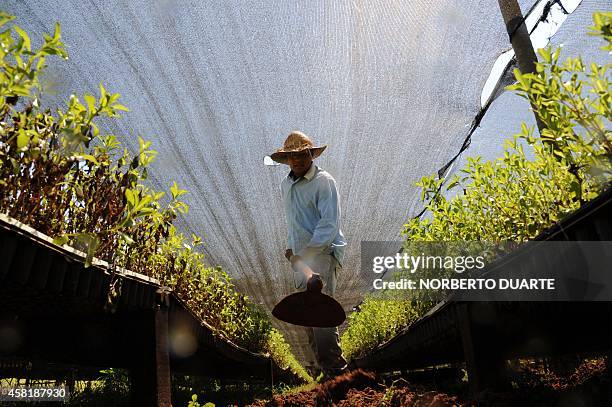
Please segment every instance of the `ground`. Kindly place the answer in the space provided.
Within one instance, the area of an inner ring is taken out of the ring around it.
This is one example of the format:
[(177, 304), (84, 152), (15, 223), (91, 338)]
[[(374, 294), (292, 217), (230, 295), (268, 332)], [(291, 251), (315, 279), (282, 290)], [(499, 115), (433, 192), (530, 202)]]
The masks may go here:
[(474, 396), (469, 396), (466, 382), (462, 380), (439, 382), (435, 385), (431, 382), (411, 382), (401, 378), (381, 378), (373, 373), (358, 369), (317, 385), (310, 390), (280, 394), (269, 400), (259, 400), (251, 407), (332, 406), (344, 407), (353, 406), (414, 406), (418, 407), (469, 406), (606, 406), (612, 405), (612, 382), (610, 370), (604, 358), (583, 359), (577, 366), (563, 372), (550, 366), (534, 361), (518, 361), (510, 368), (512, 388), (504, 392), (483, 392)]

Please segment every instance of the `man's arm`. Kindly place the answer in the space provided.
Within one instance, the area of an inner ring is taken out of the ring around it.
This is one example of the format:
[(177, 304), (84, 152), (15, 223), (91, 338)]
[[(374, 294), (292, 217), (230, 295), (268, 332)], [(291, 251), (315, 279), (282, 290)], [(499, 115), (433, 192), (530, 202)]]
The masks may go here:
[(290, 224), (289, 208), (287, 200), (287, 191), (288, 187), (286, 178), (285, 180), (284, 178), (280, 185), (280, 191), (284, 209), (285, 217), (287, 228), (287, 246), (290, 248), (287, 248), (284, 254), (287, 260), (291, 260), (292, 255), (293, 256), (291, 236), (290, 229), (291, 225)]
[(335, 181), (330, 178), (324, 178), (320, 184), (318, 190), (317, 208), (321, 217), (315, 229), (312, 237), (307, 246), (298, 253), (301, 257), (309, 253), (321, 253), (329, 248), (336, 237), (339, 230), (340, 206)]

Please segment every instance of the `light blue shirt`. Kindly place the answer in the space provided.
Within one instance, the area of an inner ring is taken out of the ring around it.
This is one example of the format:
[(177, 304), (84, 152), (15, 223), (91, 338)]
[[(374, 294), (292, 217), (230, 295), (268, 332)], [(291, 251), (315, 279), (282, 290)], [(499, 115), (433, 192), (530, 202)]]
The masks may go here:
[(313, 163), (305, 175), (295, 180), (291, 177), (291, 173), (281, 181), (281, 188), (288, 228), (288, 248), (292, 249), (293, 253), (302, 256), (314, 253), (332, 253), (341, 264), (347, 242), (340, 228), (340, 218), (341, 212), (335, 180), (330, 174), (319, 168)]

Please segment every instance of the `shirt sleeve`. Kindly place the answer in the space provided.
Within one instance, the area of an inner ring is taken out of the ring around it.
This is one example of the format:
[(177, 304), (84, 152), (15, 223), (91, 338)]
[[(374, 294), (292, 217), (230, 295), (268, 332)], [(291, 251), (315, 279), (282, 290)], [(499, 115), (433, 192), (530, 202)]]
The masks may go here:
[(284, 178), (280, 185), (280, 190), (284, 211), (287, 230), (286, 238), (287, 236), (287, 242), (286, 249), (293, 248), (293, 243), (291, 237), (291, 230), (290, 232), (291, 224), (289, 208), (289, 204), (286, 196), (288, 187)]
[(336, 185), (333, 179), (326, 178), (320, 184), (318, 190), (317, 209), (320, 215), (320, 219), (315, 229), (312, 237), (306, 248), (303, 249), (300, 254), (303, 255), (307, 252), (311, 252), (320, 253), (330, 248), (331, 244), (335, 239), (339, 231), (340, 207)]

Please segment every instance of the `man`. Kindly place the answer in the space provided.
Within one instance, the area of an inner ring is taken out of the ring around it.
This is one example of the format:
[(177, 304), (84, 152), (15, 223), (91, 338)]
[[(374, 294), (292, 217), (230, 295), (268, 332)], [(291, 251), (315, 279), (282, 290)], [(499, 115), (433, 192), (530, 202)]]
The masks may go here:
[[(300, 260), (304, 261), (315, 273), (319, 274), (323, 282), (322, 293), (333, 296), (335, 292), (338, 270), (340, 269), (346, 242), (339, 226), (340, 208), (335, 181), (330, 174), (316, 166), (313, 162), (325, 149), (326, 145), (318, 147), (302, 132), (294, 131), (289, 134), (282, 147), (270, 156), (274, 161), (288, 165), (291, 170), (281, 183), (281, 190), (288, 227), (288, 247), (284, 255), (293, 265)], [(333, 376), (342, 372), (346, 367), (346, 362), (341, 353), (337, 328), (308, 328), (309, 341), (319, 366), (327, 376)], [(294, 281), (296, 290), (305, 290), (307, 286), (307, 278), (304, 273), (294, 268)]]

